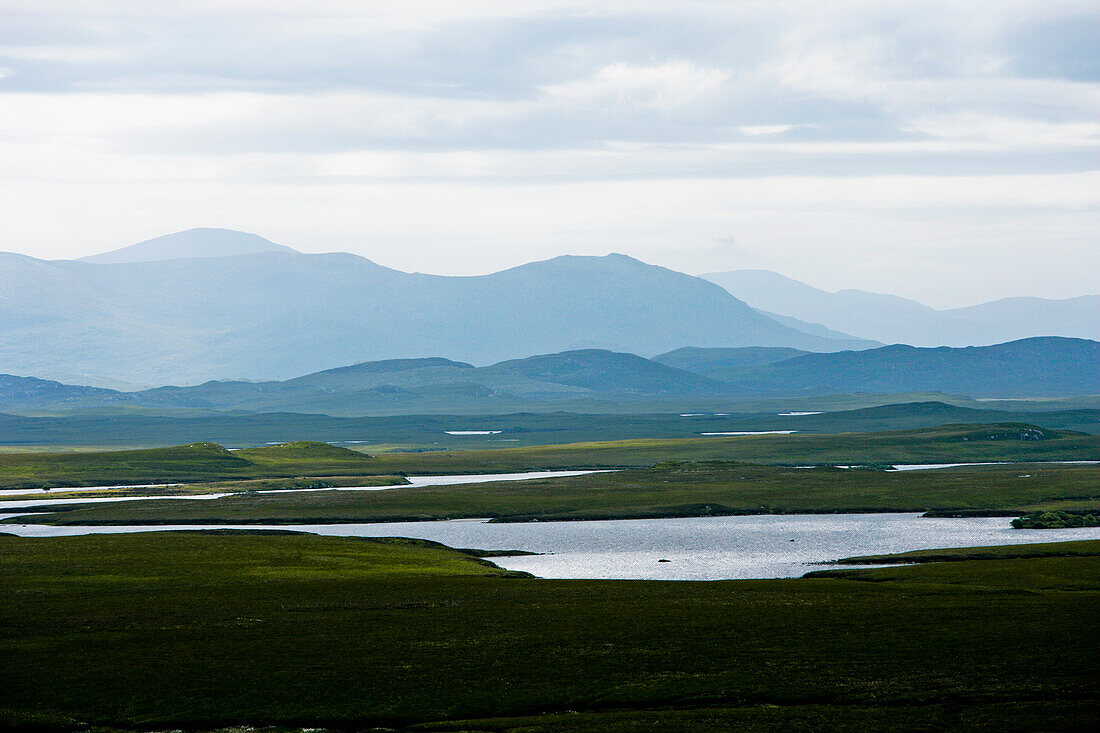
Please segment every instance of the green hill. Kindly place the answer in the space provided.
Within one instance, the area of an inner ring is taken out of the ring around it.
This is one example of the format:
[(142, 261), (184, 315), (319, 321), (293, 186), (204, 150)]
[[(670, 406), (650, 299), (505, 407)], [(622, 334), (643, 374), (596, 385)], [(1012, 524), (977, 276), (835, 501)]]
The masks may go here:
[(356, 474), (377, 474), (374, 461), (365, 454), (316, 442), (298, 442), (233, 452), (215, 443), (204, 442), (181, 446), (134, 450), (57, 453), (22, 453), (0, 454), (0, 488), (46, 488), (68, 486), (190, 482), (313, 475), (324, 475), (333, 471)]

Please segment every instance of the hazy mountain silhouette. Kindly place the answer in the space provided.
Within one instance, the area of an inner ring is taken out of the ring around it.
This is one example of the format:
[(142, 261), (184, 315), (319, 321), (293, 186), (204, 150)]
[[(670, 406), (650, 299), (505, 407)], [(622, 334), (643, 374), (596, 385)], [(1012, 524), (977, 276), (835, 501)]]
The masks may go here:
[(276, 244), (258, 235), (221, 228), (196, 228), (158, 237), (133, 245), (97, 255), (80, 258), (80, 261), (107, 264), (157, 261), (198, 257), (218, 257), (265, 252), (295, 252), (291, 248)]
[(717, 380), (726, 381), (735, 380), (743, 377), (748, 369), (787, 360), (808, 353), (797, 349), (777, 347), (710, 348), (686, 347), (653, 357), (653, 360), (662, 364)]
[[(114, 262), (44, 261), (13, 254), (0, 255), (0, 363), (7, 372), (93, 384), (109, 379), (148, 384), (194, 383), (217, 378), (277, 379), (366, 360), (438, 356), (482, 365), (529, 355), (592, 347), (648, 355), (683, 346), (786, 346), (809, 350), (836, 350), (871, 345), (857, 340), (837, 340), (807, 334), (759, 314), (715, 284), (618, 254), (604, 257), (560, 257), (478, 277), (450, 277), (400, 272), (351, 254), (302, 254), (248, 235), (220, 230), (192, 230), (101, 256), (128, 259), (178, 255), (177, 259)], [(210, 257), (212, 242), (261, 247), (269, 251)]]
[(948, 346), (986, 345), (1036, 336), (1060, 336), (1100, 340), (1100, 294), (1061, 300), (1034, 298), (1010, 298), (959, 309), (937, 310), (912, 300), (895, 296), (858, 290), (824, 291), (771, 271), (759, 270), (739, 270), (708, 274), (701, 276), (722, 286), (735, 296), (762, 311), (808, 321), (860, 337), (887, 343), (902, 343), (920, 346)]

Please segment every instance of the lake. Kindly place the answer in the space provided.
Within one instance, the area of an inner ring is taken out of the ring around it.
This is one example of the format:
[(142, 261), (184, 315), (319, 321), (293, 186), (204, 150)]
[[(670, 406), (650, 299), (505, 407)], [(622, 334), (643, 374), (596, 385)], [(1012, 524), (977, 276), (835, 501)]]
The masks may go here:
[[(180, 485), (176, 484), (147, 484), (143, 485), (121, 485), (69, 488), (0, 490), (0, 497), (16, 497), (0, 501), (0, 510), (125, 501), (141, 501), (178, 499), (197, 500), (217, 499), (237, 492), (179, 495), (117, 496), (101, 497), (22, 499), (26, 496), (47, 496), (75, 492), (91, 492), (125, 488), (155, 488)], [(407, 476), (407, 483), (375, 486), (310, 489), (280, 489), (264, 490), (265, 494), (314, 492), (319, 491), (379, 491), (387, 489), (518, 481), (559, 477), (566, 477), (609, 472), (605, 470), (557, 470), (494, 474), (473, 474), (418, 476)]]
[[(819, 567), (812, 564), (851, 556), (940, 548), (1061, 541), (1079, 539), (1100, 539), (1100, 528), (1053, 530), (1013, 530), (1007, 517), (981, 518), (926, 518), (911, 514), (779, 515), (573, 522), (489, 523), (481, 519), (437, 522), (269, 526), (247, 525), (241, 528), (289, 529), (338, 536), (396, 536), (429, 539), (457, 548), (516, 549), (549, 554), (492, 559), (499, 566), (548, 578), (619, 578), (677, 580), (701, 580), (798, 577)], [(52, 527), (45, 525), (3, 525), (0, 530), (24, 536), (60, 536), (93, 533), (137, 532), (176, 529), (209, 529), (213, 526)]]

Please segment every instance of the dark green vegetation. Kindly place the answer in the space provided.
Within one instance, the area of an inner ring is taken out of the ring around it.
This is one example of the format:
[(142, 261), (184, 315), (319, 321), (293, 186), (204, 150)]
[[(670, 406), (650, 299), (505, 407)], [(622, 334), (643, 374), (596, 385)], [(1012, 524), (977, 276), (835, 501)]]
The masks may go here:
[[(183, 446), (128, 451), (0, 454), (0, 488), (40, 488), (99, 485), (220, 481), (234, 479), (277, 478), (287, 477), (378, 474), (374, 462), (365, 454), (321, 443), (300, 441), (285, 444), (235, 451), (230, 451), (214, 443), (197, 443)], [(283, 486), (253, 486), (244, 488), (279, 488)]]
[(90, 725), (151, 729), (244, 725), (326, 726), (348, 730), (383, 726), (445, 731), (840, 730), (1092, 730), (1099, 724), (1100, 556), (970, 560), (912, 567), (848, 571), (848, 578), (726, 582), (556, 581), (510, 578), (472, 558), (429, 543), (241, 533), (157, 533), (42, 539), (0, 537), (0, 689), (4, 690), (0, 722), (13, 728), (74, 731)]
[(665, 463), (651, 468), (541, 480), (414, 488), (397, 488), (374, 492), (324, 492), (236, 495), (206, 501), (166, 500), (88, 505), (9, 521), (68, 525), (101, 524), (344, 523), (492, 517), (499, 521), (621, 519), (778, 513), (939, 512), (945, 514), (973, 512), (1018, 515), (1037, 507), (1052, 507), (1066, 501), (1086, 502), (1100, 508), (1100, 466), (1028, 465), (1024, 474), (1019, 466), (985, 466), (905, 472), (833, 468), (799, 469), (719, 461)]
[[(372, 455), (320, 443), (298, 442), (232, 452), (212, 443), (149, 450), (51, 453), (0, 453), (0, 487), (16, 488), (131, 483), (191, 482), (247, 479), (261, 477), (344, 476), (412, 474), (490, 473), (548, 469), (648, 467), (665, 460), (734, 460), (786, 464), (869, 464), (1009, 461), (1100, 460), (1100, 436), (1014, 424), (993, 425), (954, 425), (870, 434), (724, 436), (614, 441), (457, 451), (397, 451)], [(923, 416), (951, 408), (932, 406), (904, 406)], [(876, 424), (876, 410), (867, 410), (868, 423)]]
[(1082, 590), (1100, 591), (1100, 541), (1069, 542), (949, 549), (926, 550), (899, 554), (848, 558), (838, 562), (857, 564), (887, 564), (896, 566), (868, 570), (856, 569), (832, 569), (808, 573), (804, 578), (828, 578), (875, 582), (887, 582), (962, 584), (1005, 590), (1032, 591), (1043, 589)]
[[(837, 560), (837, 564), (904, 564), (945, 562), (979, 560), (1000, 560), (1048, 557), (1083, 557), (1100, 556), (1100, 540), (1079, 540), (1066, 542), (944, 549), (922, 550), (903, 553), (852, 557)], [(827, 574), (834, 571), (822, 571), (811, 575)]]
[(939, 463), (1001, 461), (1100, 460), (1100, 437), (1071, 431), (1044, 429), (1018, 424), (942, 425), (937, 427), (873, 433), (734, 436), (716, 436), (700, 438), (604, 441), (483, 450), (377, 454), (375, 459), (381, 473), (435, 474), (516, 471), (545, 469), (647, 467), (666, 460), (739, 460), (783, 465), (842, 464)]
[(1080, 527), (1100, 527), (1100, 521), (1095, 513), (1073, 512), (1054, 510), (1031, 512), (1011, 521), (1013, 528), (1020, 529), (1058, 529)]

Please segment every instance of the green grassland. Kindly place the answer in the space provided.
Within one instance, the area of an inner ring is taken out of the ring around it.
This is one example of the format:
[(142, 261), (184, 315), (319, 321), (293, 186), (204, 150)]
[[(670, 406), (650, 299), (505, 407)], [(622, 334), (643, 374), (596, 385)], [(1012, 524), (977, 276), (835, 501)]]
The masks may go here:
[(0, 454), (0, 489), (41, 488), (154, 483), (190, 483), (234, 480), (312, 476), (369, 475), (381, 473), (371, 458), (361, 453), (321, 443), (301, 441), (233, 452), (213, 443), (202, 443), (166, 448), (115, 451)]
[[(373, 454), (386, 445), (407, 449), (465, 450), (613, 440), (691, 438), (702, 432), (788, 430), (817, 434), (906, 430), (948, 424), (1026, 423), (1054, 429), (1071, 429), (1100, 435), (1100, 413), (1095, 398), (985, 402), (931, 394), (851, 395), (746, 403), (715, 402), (679, 405), (646, 405), (645, 411), (632, 414), (592, 414), (593, 410), (501, 413), (469, 415), (399, 415), (384, 417), (337, 417), (315, 414), (276, 413), (242, 414), (180, 412), (168, 415), (126, 408), (91, 411), (75, 411), (39, 416), (0, 414), (0, 452), (39, 450), (48, 445), (58, 450), (76, 447), (95, 450), (167, 446), (211, 441), (234, 447), (259, 446), (291, 438), (365, 446)], [(448, 435), (453, 430), (501, 431), (490, 435)], [(783, 414), (792, 412), (812, 412), (804, 415)]]
[(735, 460), (788, 465), (837, 464), (949, 463), (958, 462), (1086, 460), (1100, 460), (1100, 436), (1013, 423), (985, 425), (947, 425), (908, 430), (865, 433), (733, 436), (715, 436), (669, 439), (640, 439), (478, 450), (378, 454), (374, 457), (380, 473), (437, 474), (460, 473), (491, 473), (545, 469), (645, 467), (667, 460)]
[(1095, 730), (1099, 724), (1100, 560), (1093, 542), (1069, 557), (993, 557), (852, 572), (844, 578), (722, 582), (552, 581), (513, 577), (474, 558), (430, 543), (274, 534), (172, 532), (37, 539), (0, 536), (0, 725), (21, 730), (77, 731), (100, 725), (126, 729), (210, 729), (233, 725), (458, 731), (846, 730), (963, 731)]
[(1063, 558), (1100, 556), (1100, 540), (1079, 540), (1075, 541), (982, 547), (958, 548), (943, 550), (920, 550), (903, 553), (850, 557), (837, 560), (836, 564), (880, 564), (889, 563), (904, 564), (983, 560), (1029, 559), (1050, 557)]
[(408, 478), (398, 475), (370, 475), (361, 477), (351, 476), (317, 476), (275, 479), (253, 479), (196, 483), (137, 485), (98, 489), (91, 494), (83, 490), (48, 489), (49, 494), (16, 494), (0, 496), (0, 511), (6, 502), (20, 502), (29, 499), (54, 499), (58, 500), (94, 497), (99, 498), (116, 498), (146, 496), (191, 496), (215, 493), (234, 493), (272, 491), (332, 489), (338, 488), (394, 486), (409, 484)]
[(375, 455), (320, 443), (304, 441), (233, 451), (211, 442), (166, 448), (114, 451), (0, 454), (0, 488), (23, 488), (154, 483), (190, 483), (267, 478), (419, 474), (490, 473), (553, 469), (646, 467), (666, 460), (737, 460), (780, 464), (919, 463), (997, 461), (1100, 460), (1100, 436), (1013, 423), (988, 425), (950, 425), (899, 431), (818, 435), (699, 436), (688, 438), (620, 440), (476, 450), (380, 453)]
[(61, 508), (55, 513), (16, 518), (8, 521), (67, 525), (100, 524), (345, 523), (490, 517), (500, 521), (620, 519), (772, 513), (913, 512), (1023, 514), (1035, 506), (1067, 501), (1100, 503), (1100, 467), (1048, 464), (973, 466), (920, 471), (890, 471), (825, 467), (805, 469), (720, 461), (663, 463), (649, 468), (525, 481), (393, 489), (371, 492), (319, 492), (235, 495), (204, 501), (119, 502)]

